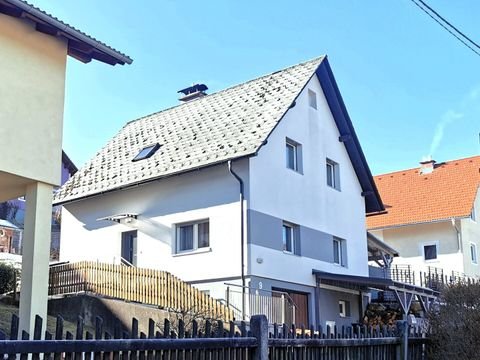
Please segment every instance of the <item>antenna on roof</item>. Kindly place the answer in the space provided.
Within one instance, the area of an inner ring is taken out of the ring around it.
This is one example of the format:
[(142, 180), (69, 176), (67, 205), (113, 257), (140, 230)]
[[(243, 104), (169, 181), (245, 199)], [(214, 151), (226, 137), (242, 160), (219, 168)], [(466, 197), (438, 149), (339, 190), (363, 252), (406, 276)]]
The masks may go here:
[(179, 98), (180, 101), (185, 102), (201, 97), (206, 96), (206, 90), (208, 90), (208, 87), (204, 84), (194, 84), (194, 85), (178, 91), (177, 93), (181, 93), (184, 95)]

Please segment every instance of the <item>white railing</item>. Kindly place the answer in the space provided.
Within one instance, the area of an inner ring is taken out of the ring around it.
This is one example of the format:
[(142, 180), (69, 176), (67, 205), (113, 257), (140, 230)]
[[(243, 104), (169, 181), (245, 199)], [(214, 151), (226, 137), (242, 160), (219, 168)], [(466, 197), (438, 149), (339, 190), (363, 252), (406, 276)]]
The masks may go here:
[(270, 291), (248, 288), (247, 286), (243, 294), (241, 286), (233, 284), (227, 284), (226, 295), (226, 304), (234, 313), (235, 319), (242, 319), (243, 304), (242, 297), (245, 296), (245, 320), (249, 321), (251, 316), (263, 314), (267, 317), (269, 323), (288, 324), (295, 324), (295, 314), (296, 306), (293, 301), (287, 293), (276, 291)]

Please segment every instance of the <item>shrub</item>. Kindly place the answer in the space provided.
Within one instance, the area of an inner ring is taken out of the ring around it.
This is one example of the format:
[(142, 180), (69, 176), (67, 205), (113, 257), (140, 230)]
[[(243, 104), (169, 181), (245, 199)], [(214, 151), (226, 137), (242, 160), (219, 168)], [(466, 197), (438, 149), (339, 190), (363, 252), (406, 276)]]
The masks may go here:
[(443, 290), (439, 301), (434, 308), (429, 314), (428, 319), (431, 332), (431, 349), (429, 359), (474, 359), (478, 358), (480, 351), (480, 284), (469, 284), (461, 283), (448, 286)]
[(4, 263), (0, 263), (0, 294), (3, 294), (14, 290), (15, 289), (16, 275), (16, 269), (11, 265), (6, 264)]

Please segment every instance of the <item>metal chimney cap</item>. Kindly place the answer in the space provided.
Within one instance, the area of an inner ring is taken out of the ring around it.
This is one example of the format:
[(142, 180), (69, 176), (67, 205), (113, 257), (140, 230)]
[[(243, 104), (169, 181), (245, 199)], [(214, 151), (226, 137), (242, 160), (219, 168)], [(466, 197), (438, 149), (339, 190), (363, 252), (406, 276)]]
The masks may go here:
[(209, 89), (208, 88), (205, 84), (195, 84), (191, 86), (181, 90), (177, 91), (177, 93), (182, 93), (185, 95), (187, 95), (198, 92), (204, 92)]

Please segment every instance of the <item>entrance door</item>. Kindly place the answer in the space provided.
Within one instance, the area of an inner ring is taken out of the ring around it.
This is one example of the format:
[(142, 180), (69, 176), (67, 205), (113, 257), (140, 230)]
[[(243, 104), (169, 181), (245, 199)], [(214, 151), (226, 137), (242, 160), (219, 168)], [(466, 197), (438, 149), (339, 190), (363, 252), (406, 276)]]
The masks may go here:
[(133, 231), (123, 232), (121, 242), (122, 240), (121, 247), (121, 255), (122, 259), (129, 264), (136, 265), (136, 249), (137, 235), (137, 231), (135, 230)]
[(300, 328), (303, 324), (307, 329), (309, 326), (308, 299), (308, 294), (304, 293), (297, 292), (286, 289), (278, 289), (272, 288), (272, 291), (274, 291), (273, 296), (281, 296), (281, 292), (287, 294), (289, 298), (289, 302), (293, 302), (295, 309), (295, 321), (293, 322), (297, 328)]

